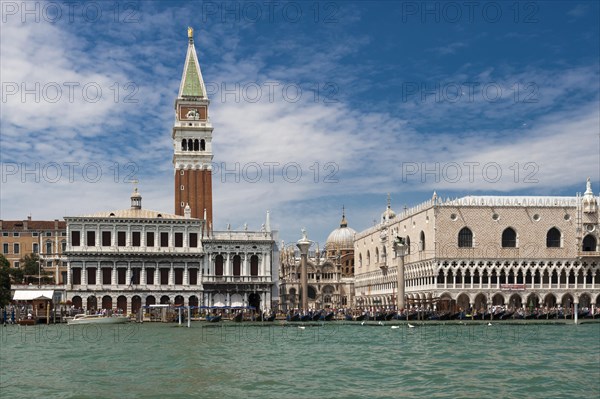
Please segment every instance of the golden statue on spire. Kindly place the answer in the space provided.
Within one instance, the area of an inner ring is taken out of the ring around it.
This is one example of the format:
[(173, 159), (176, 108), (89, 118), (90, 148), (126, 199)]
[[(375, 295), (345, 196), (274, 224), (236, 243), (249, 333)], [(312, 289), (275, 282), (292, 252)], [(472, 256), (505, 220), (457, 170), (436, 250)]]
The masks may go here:
[(188, 37), (189, 39), (193, 39), (193, 29), (192, 27), (188, 27)]

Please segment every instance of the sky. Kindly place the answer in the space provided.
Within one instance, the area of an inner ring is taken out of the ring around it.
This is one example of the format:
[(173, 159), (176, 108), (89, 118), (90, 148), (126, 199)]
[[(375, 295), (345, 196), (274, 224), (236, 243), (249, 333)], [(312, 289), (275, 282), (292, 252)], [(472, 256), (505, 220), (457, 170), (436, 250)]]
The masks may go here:
[(210, 100), (209, 115), (213, 125), (213, 229), (259, 229), (269, 209), (272, 227), (286, 243), (298, 240), (304, 227), (311, 239), (323, 245), (329, 233), (339, 225), (343, 206), (350, 226), (357, 231), (371, 227), (385, 209), (389, 192), (392, 208), (397, 212), (430, 199), (434, 191), (444, 199), (472, 195), (532, 195), (573, 196), (584, 191), (589, 176), (596, 196), (600, 190), (600, 3), (584, 1), (363, 2), (337, 1), (245, 2), (109, 1), (41, 2), (2, 1), (0, 31), (0, 160), (1, 168), (0, 218), (6, 221), (31, 217), (40, 221), (129, 207), (134, 180), (138, 180), (144, 208), (174, 213), (172, 128), (174, 109), (187, 49), (187, 26), (193, 27), (197, 53)]

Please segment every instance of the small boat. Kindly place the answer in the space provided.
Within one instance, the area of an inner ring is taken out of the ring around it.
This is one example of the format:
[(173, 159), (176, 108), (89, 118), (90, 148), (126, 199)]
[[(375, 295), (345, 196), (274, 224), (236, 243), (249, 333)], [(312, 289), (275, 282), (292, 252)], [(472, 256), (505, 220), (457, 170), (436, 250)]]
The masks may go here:
[(323, 313), (320, 311), (315, 313), (312, 316), (312, 321), (319, 321)]
[(293, 315), (288, 315), (286, 319), (291, 322), (296, 322), (300, 321), (300, 315), (297, 313)]
[(324, 321), (330, 321), (332, 320), (334, 316), (334, 312), (330, 312), (328, 313), (322, 313), (319, 319), (319, 320)]
[(345, 317), (345, 321), (353, 321), (354, 319), (352, 315), (350, 314), (345, 314), (344, 319)]
[(312, 320), (312, 317), (310, 315), (306, 314), (306, 315), (301, 316), (300, 321), (303, 322), (307, 322)]
[(209, 315), (206, 317), (206, 321), (214, 323), (219, 322), (221, 321), (222, 317), (221, 315)]
[(237, 322), (242, 322), (243, 320), (243, 314), (244, 313), (240, 312), (236, 314), (235, 315), (232, 319), (232, 321)]
[(129, 317), (122, 315), (118, 315), (108, 316), (100, 314), (93, 315), (79, 314), (74, 317), (74, 318), (67, 321), (67, 325), (75, 325), (98, 324), (122, 324), (126, 323), (130, 321)]
[(365, 314), (361, 314), (363, 315), (356, 316), (355, 321), (361, 321), (366, 320), (364, 319), (368, 316)]

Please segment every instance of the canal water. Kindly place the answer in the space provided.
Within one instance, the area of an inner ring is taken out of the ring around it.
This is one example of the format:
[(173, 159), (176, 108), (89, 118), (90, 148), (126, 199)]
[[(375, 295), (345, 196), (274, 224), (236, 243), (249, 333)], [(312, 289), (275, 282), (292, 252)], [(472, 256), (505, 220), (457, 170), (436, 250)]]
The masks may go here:
[(155, 398), (178, 397), (227, 398), (550, 398), (600, 398), (600, 324), (566, 325), (427, 325), (414, 328), (383, 326), (325, 324), (321, 326), (289, 327), (274, 324), (264, 327), (233, 323), (216, 325), (196, 321), (188, 328), (169, 324), (151, 323), (109, 326), (0, 326), (0, 397), (5, 398)]

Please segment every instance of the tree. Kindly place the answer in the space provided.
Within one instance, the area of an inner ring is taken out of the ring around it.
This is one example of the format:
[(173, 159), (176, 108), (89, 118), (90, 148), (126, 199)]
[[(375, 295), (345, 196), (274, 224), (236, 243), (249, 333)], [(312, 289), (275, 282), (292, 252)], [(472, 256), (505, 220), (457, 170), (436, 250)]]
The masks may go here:
[(5, 255), (0, 254), (0, 308), (2, 308), (10, 303), (11, 297), (11, 292), (10, 269), (10, 264), (8, 260), (3, 256)]
[(20, 259), (20, 264), (22, 265), (23, 275), (37, 276), (41, 273), (42, 276), (48, 274), (44, 269), (40, 267), (40, 259), (38, 255), (34, 253), (31, 253), (26, 255)]

